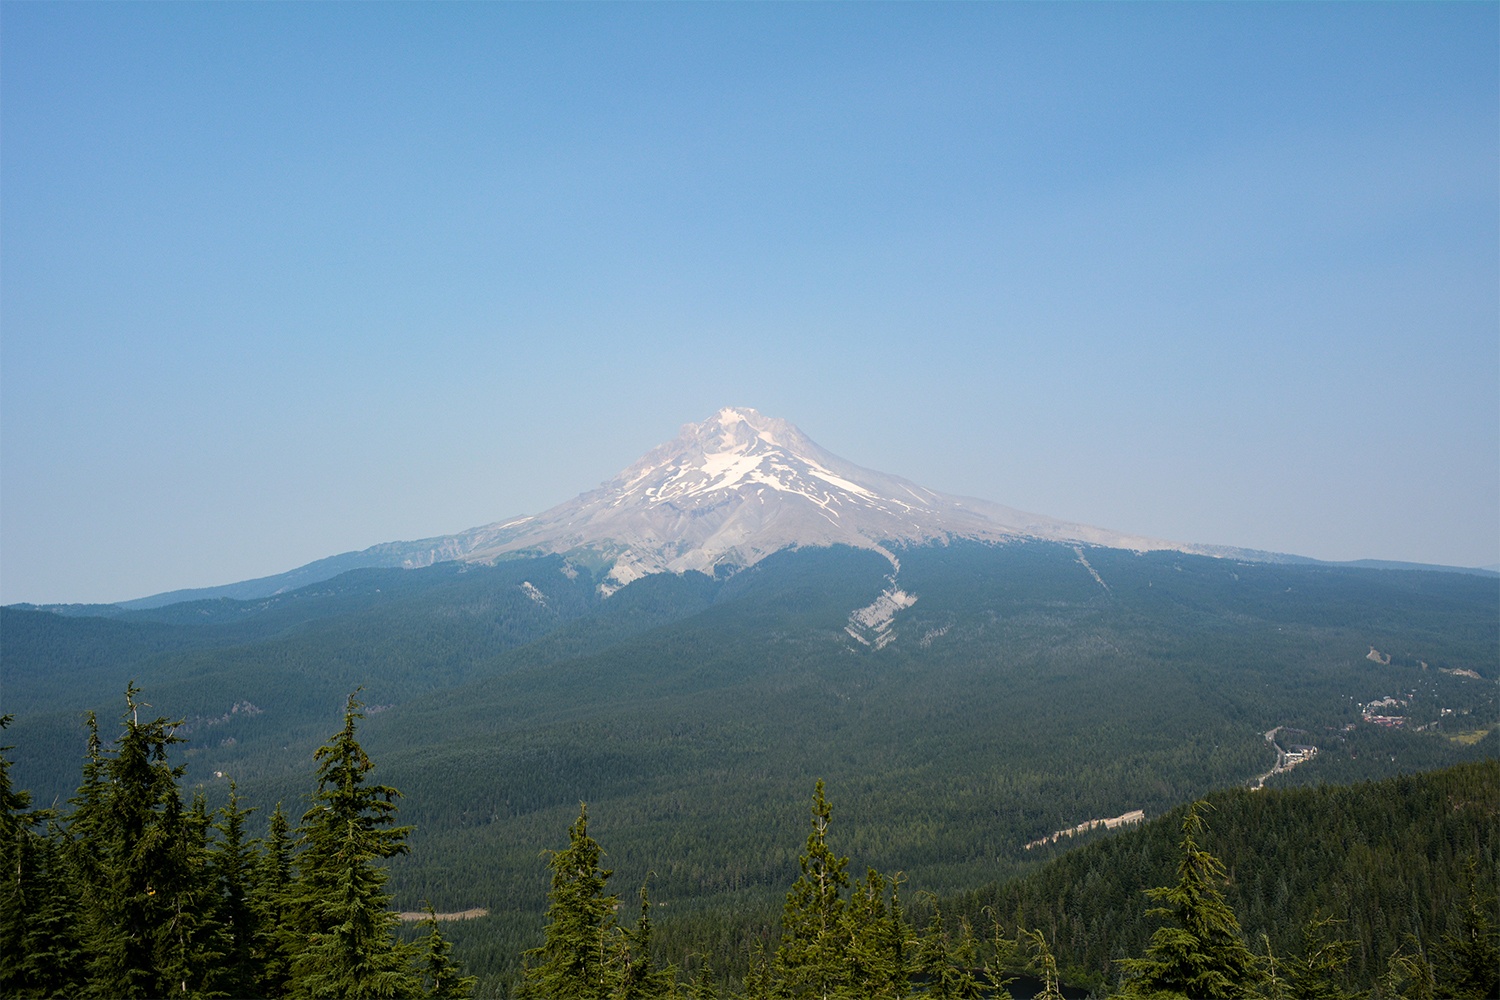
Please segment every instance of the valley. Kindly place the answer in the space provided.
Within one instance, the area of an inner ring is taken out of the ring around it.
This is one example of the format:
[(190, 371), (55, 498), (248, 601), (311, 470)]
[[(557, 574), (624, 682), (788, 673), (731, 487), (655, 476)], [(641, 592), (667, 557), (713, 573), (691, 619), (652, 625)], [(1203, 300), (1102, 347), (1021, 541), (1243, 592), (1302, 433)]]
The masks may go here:
[(128, 683), (174, 724), (185, 788), (216, 808), (238, 790), (258, 836), (276, 805), (299, 816), (309, 802), (311, 758), (353, 691), (365, 707), (360, 737), (413, 833), (388, 868), (397, 911), (443, 913), (459, 954), (493, 986), (511, 981), (547, 902), (543, 861), (584, 804), (622, 886), (650, 883), (665, 948), (714, 955), (742, 975), (746, 935), (771, 934), (787, 887), (798, 877), (807, 794), (820, 781), (839, 804), (841, 851), (901, 880), (918, 899), (953, 898), (1028, 876), (1053, 860), (1223, 789), (1342, 785), (1493, 759), (1500, 655), (1500, 591), (1491, 575), (1328, 566), (1294, 558), (1139, 539), (941, 494), (838, 460), (784, 422), (726, 409), (569, 505), (443, 538), (376, 546), (258, 582), (113, 606), (0, 607), (0, 709), (13, 715), (14, 779), (40, 802), (65, 807), (79, 785), (90, 710), (108, 728)]
[[(839, 804), (842, 850), (881, 871), (904, 872), (913, 891), (952, 894), (1024, 874), (1067, 847), (1113, 834), (1101, 828), (1027, 851), (1024, 845), (1096, 817), (1157, 816), (1210, 790), (1243, 786), (1268, 768), (1268, 730), (1317, 732), (1318, 756), (1265, 780), (1266, 788), (1377, 778), (1495, 756), (1494, 736), (1468, 745), (1449, 738), (1494, 714), (1497, 593), (1489, 579), (1450, 574), (1231, 563), (1193, 554), (1085, 550), (1110, 590), (1099, 587), (1068, 544), (954, 542), (899, 549), (901, 590), (917, 598), (897, 613), (880, 648), (854, 642), (846, 630), (851, 610), (872, 607), (890, 587), (890, 563), (877, 552), (839, 547), (780, 553), (721, 580), (697, 573), (648, 576), (602, 598), (592, 571), (558, 556), (416, 570), (365, 570), (274, 599), (149, 609), (99, 619), (3, 608), (3, 664), (17, 781), (44, 801), (65, 802), (79, 782), (82, 707), (115, 718), (124, 682), (134, 677), (158, 711), (195, 720), (181, 753), (189, 784), (221, 802), (232, 777), (247, 801), (302, 810), (310, 758), (347, 693), (359, 687), (370, 710), (361, 734), (383, 781), (402, 790), (401, 822), (413, 824), (412, 852), (391, 862), (397, 908), (414, 911), (425, 899), (442, 913), (485, 908), (489, 915), (452, 924), (460, 953), (501, 977), (534, 935), (546, 888), (538, 851), (555, 842), (584, 800), (623, 886), (651, 877), (665, 938), (697, 941), (707, 918), (771, 922), (796, 871), (802, 803), (819, 777)], [(1414, 691), (1437, 725), (1423, 731), (1364, 723), (1363, 708), (1395, 691)], [(1370, 636), (1394, 652), (1390, 665), (1366, 660)]]
[(1276, 775), (1288, 773), (1296, 767), (1311, 761), (1316, 757), (1318, 750), (1317, 746), (1302, 744), (1294, 745), (1289, 749), (1283, 748), (1277, 740), (1277, 735), (1284, 727), (1279, 726), (1265, 733), (1265, 739), (1276, 755), (1275, 763), (1272, 768), (1254, 779), (1250, 786), (1254, 791), (1265, 787), (1265, 782)]

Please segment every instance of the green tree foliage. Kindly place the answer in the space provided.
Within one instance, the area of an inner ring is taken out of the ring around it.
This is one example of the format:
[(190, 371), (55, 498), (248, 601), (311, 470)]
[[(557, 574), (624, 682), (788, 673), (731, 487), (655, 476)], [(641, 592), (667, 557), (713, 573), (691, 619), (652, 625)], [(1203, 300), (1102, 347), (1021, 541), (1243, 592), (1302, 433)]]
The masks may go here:
[(291, 976), (291, 963), (303, 939), (297, 931), (292, 915), (294, 911), (294, 867), (292, 837), (289, 822), (279, 802), (270, 819), (267, 835), (253, 866), (251, 904), (260, 934), (256, 944), (259, 961), (257, 975), (257, 993), (276, 998), (286, 993)]
[(1303, 953), (1288, 966), (1286, 993), (1301, 1000), (1354, 1000), (1356, 993), (1349, 988), (1347, 973), (1353, 942), (1338, 936), (1337, 928), (1343, 922), (1320, 914), (1303, 927)]
[(871, 867), (863, 880), (854, 887), (845, 910), (848, 939), (846, 961), (849, 965), (850, 979), (862, 996), (885, 999), (908, 996), (913, 946), (911, 929), (907, 925), (899, 896), (900, 876), (887, 878)]
[[(1476, 890), (1481, 904), (1495, 896), (1500, 855), (1500, 763), (1493, 760), (1352, 785), (1213, 792), (1213, 849), (1234, 877), (1219, 887), (1262, 960), (1273, 959), (1282, 988), (1306, 947), (1302, 929), (1321, 916), (1339, 919), (1337, 936), (1353, 942), (1343, 986), (1358, 993), (1386, 981), (1386, 995), (1419, 995), (1425, 980), (1435, 997), (1449, 995), (1443, 936), (1455, 934), (1467, 904), (1466, 860), (1476, 859)], [(1147, 823), (1062, 854), (1029, 875), (948, 902), (975, 921), (986, 911), (1011, 915), (1007, 926), (1046, 926), (1065, 977), (1072, 984), (1104, 989), (1119, 959), (1143, 955), (1158, 925), (1140, 904), (1143, 890), (1174, 880), (1186, 805)], [(1390, 984), (1390, 963), (1406, 965), (1399, 991)]]
[(701, 966), (698, 973), (693, 980), (688, 994), (691, 1000), (719, 1000), (719, 991), (711, 964), (705, 961)]
[(617, 926), (615, 919), (618, 897), (604, 893), (612, 872), (601, 868), (602, 848), (587, 832), (587, 804), (581, 804), (578, 819), (568, 828), (569, 847), (552, 855), (549, 864), (552, 874), (543, 945), (529, 953), (523, 988), (527, 997), (541, 998), (566, 997), (581, 1000), (607, 1000), (618, 976), (614, 963)]
[[(896, 879), (871, 869), (857, 882), (830, 837), (832, 810), (818, 781), (802, 852), (777, 824), (751, 832), (765, 852), (731, 873), (718, 872), (693, 850), (719, 829), (674, 830), (671, 871), (739, 886), (749, 904), (738, 913), (679, 904), (657, 912), (642, 886), (640, 918), (625, 928), (582, 807), (565, 849), (551, 856), (552, 885), (543, 944), (527, 953), (522, 993), (532, 998), (777, 997), (862, 998), (1003, 996), (1010, 975), (1029, 963), (1049, 998), (1089, 969), (1078, 955), (1130, 956), (1127, 996), (1355, 997), (1385, 1000), (1494, 995), (1499, 951), (1493, 911), (1500, 764), (1488, 762), (1360, 786), (1214, 793), (1214, 853), (1208, 853), (1200, 805), (1137, 830), (1096, 840), (1021, 883), (968, 897), (917, 899), (909, 922)], [(258, 840), (246, 832), (252, 814), (234, 786), (218, 811), (179, 790), (183, 770), (168, 759), (179, 734), (164, 717), (149, 721), (133, 684), (118, 738), (107, 750), (91, 718), (81, 783), (65, 817), (33, 808), (0, 754), (0, 904), (0, 994), (23, 996), (455, 996), (475, 988), (452, 961), (493, 924), (454, 925), (452, 949), (433, 918), (409, 945), (398, 941), (384, 865), (406, 851), (405, 828), (395, 826), (397, 791), (369, 781), (371, 762), (356, 738), (357, 700), (350, 698), (343, 728), (316, 754), (317, 790), (295, 842), (279, 806)], [(676, 807), (647, 790), (615, 828), (633, 828), (639, 818)], [(885, 848), (885, 825), (856, 816), (850, 841)], [(756, 894), (761, 883), (786, 886), (781, 926)], [(1144, 923), (1143, 910), (1168, 922), (1136, 937), (1121, 905)], [(1263, 957), (1250, 956), (1238, 928), (1251, 930)], [(994, 933), (980, 942), (969, 929), (981, 923)], [(507, 919), (532, 920), (523, 901)], [(1140, 904), (1142, 888), (1152, 885), (1153, 908)], [(647, 865), (638, 850), (619, 865)], [(597, 736), (579, 726), (578, 747)], [(491, 976), (485, 996), (506, 985)], [(510, 945), (485, 941), (493, 955)]]
[(1477, 861), (1471, 855), (1465, 863), (1465, 879), (1467, 883), (1467, 898), (1455, 930), (1443, 935), (1441, 943), (1440, 979), (1447, 994), (1457, 1000), (1488, 1000), (1500, 994), (1500, 938), (1494, 922), (1494, 900), (1482, 900), (1478, 887)]
[(1042, 991), (1035, 996), (1033, 1000), (1063, 1000), (1056, 960), (1044, 934), (1038, 929), (1030, 929), (1018, 928), (1018, 942), (1022, 942), (1030, 953), (1031, 959), (1028, 968), (1036, 973), (1042, 981)]
[(351, 696), (343, 730), (319, 752), (319, 787), (303, 824), (301, 853), (294, 850), (285, 816), (278, 806), (264, 842), (246, 835), (249, 814), (232, 784), (227, 805), (212, 813), (201, 793), (185, 803), (178, 784), (183, 769), (168, 760), (169, 747), (181, 742), (164, 716), (143, 722), (138, 688), (130, 684), (119, 738), (105, 751), (91, 714), (82, 781), (67, 818), (29, 808), (29, 795), (12, 789), (8, 758), (0, 760), (0, 995), (23, 997), (426, 997), (446, 999), (469, 996), (476, 981), (459, 970), (434, 923), (423, 949), (397, 942), (381, 862), (404, 848), (405, 828), (393, 828), (395, 789), (364, 783), (371, 764), (353, 735), (358, 703)]
[(656, 1000), (672, 995), (675, 985), (675, 968), (659, 968), (653, 954), (654, 923), (651, 917), (651, 906), (647, 886), (644, 882), (640, 890), (640, 911), (634, 929), (622, 932), (616, 961), (619, 967), (618, 980), (614, 993), (616, 1000)]
[(405, 839), (411, 828), (393, 826), (399, 792), (390, 786), (366, 784), (373, 764), (356, 738), (356, 722), (363, 717), (357, 697), (350, 695), (343, 728), (316, 752), (318, 788), (300, 826), (300, 851), (294, 916), (309, 942), (291, 964), (291, 993), (297, 997), (407, 997), (421, 990), (412, 966), (413, 954), (395, 937), (396, 916), (389, 907), (391, 897), (385, 888), (388, 872), (381, 862), (408, 850)]
[(848, 985), (849, 968), (845, 958), (849, 948), (848, 927), (844, 918), (845, 902), (841, 893), (849, 887), (848, 858), (836, 855), (827, 844), (827, 833), (831, 820), (831, 809), (825, 797), (824, 784), (820, 778), (816, 785), (812, 806), (812, 822), (804, 853), (800, 857), (801, 875), (788, 893), (783, 913), (781, 943), (776, 956), (778, 995), (791, 998), (814, 998), (820, 1000), (840, 994)]
[(982, 993), (973, 971), (978, 963), (978, 949), (967, 922), (961, 921), (957, 933), (950, 933), (944, 926), (941, 907), (934, 903), (928, 925), (918, 945), (918, 969), (926, 984), (926, 996), (939, 1000), (976, 1000)]
[[(50, 810), (31, 810), (29, 793), (13, 788), (9, 761), (4, 755), (11, 747), (0, 747), (0, 879), (0, 995), (24, 997), (64, 995), (81, 991), (82, 983), (76, 972), (80, 955), (76, 927), (78, 899), (65, 867), (65, 855), (59, 838), (51, 829), (45, 834), (34, 828), (53, 819)], [(0, 730), (10, 725), (11, 715), (0, 717)]]
[(168, 747), (182, 741), (171, 732), (176, 726), (163, 717), (141, 722), (137, 688), (132, 684), (126, 688), (127, 708), (113, 753), (102, 758), (102, 771), (89, 774), (80, 795), (80, 819), (90, 842), (81, 846), (99, 880), (86, 892), (86, 946), (91, 989), (107, 995), (152, 997), (205, 991), (222, 956), (209, 926), (214, 916), (203, 911), (208, 898), (202, 882), (203, 836), (199, 817), (184, 808), (178, 784), (183, 768), (168, 763)]
[(451, 946), (439, 931), (435, 912), (429, 903), (425, 908), (426, 918), (425, 957), (423, 963), (423, 996), (436, 1000), (462, 1000), (471, 996), (477, 983), (477, 977), (463, 975), (461, 970), (451, 957)]
[(1225, 879), (1224, 865), (1197, 842), (1207, 827), (1201, 815), (1202, 803), (1194, 803), (1183, 820), (1177, 884), (1148, 890), (1149, 896), (1166, 904), (1149, 912), (1171, 922), (1156, 931), (1144, 958), (1125, 960), (1122, 964), (1128, 975), (1124, 997), (1230, 1000), (1254, 997), (1260, 977), (1258, 962), (1245, 943), (1237, 918), (1219, 890)]
[(1438, 1000), (1436, 977), (1419, 939), (1410, 934), (1401, 947), (1390, 956), (1385, 973), (1381, 977), (1374, 994), (1377, 1000), (1389, 1000), (1394, 997), (1403, 1000)]
[(225, 951), (217, 979), (219, 988), (231, 996), (253, 996), (261, 991), (260, 971), (266, 954), (270, 929), (265, 925), (263, 912), (255, 905), (255, 844), (247, 839), (245, 823), (253, 809), (242, 806), (235, 784), (231, 782), (229, 800), (213, 825), (219, 836), (209, 850), (209, 866), (219, 898), (219, 916), (225, 935)]

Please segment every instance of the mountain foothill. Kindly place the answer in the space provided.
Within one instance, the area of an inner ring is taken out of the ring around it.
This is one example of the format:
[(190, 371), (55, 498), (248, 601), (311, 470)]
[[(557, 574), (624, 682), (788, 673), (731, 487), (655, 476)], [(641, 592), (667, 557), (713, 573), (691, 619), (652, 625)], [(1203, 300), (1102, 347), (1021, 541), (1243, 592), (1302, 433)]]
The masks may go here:
[[(51, 992), (124, 990), (150, 996), (170, 967), (188, 994), (553, 996), (1492, 996), (1500, 985), (1476, 972), (1494, 953), (1497, 856), (1496, 680), (1500, 678), (1500, 591), (1495, 574), (1328, 564), (1288, 555), (1140, 538), (944, 494), (839, 459), (784, 421), (734, 407), (693, 425), (597, 488), (542, 514), (328, 558), (279, 576), (103, 606), (0, 607), (7, 869), (11, 897), (0, 961), (6, 994), (48, 995), (44, 971), (65, 963), (79, 972)], [(195, 931), (136, 954), (105, 931), (157, 911), (133, 895), (167, 887), (203, 904)], [(261, 937), (235, 951), (229, 878), (238, 863), (263, 874), (245, 877)], [(353, 852), (364, 916), (333, 913), (331, 859)], [(147, 879), (127, 845), (151, 831), (179, 867)], [(316, 809), (345, 808), (364, 839), (340, 855)], [(395, 914), (426, 907), (469, 918), (402, 925)], [(584, 987), (568, 978), (583, 939), (596, 957)], [(337, 782), (356, 772), (366, 797), (336, 798)], [(334, 945), (340, 926), (366, 926), (368, 936)]]

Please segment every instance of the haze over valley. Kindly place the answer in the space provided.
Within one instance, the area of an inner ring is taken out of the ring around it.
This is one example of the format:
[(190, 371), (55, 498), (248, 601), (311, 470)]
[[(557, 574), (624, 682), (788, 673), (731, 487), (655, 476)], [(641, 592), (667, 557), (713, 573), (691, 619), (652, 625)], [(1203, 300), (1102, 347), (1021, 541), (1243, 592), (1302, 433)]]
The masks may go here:
[[(709, 913), (742, 929), (761, 926), (796, 873), (801, 802), (818, 779), (836, 794), (849, 851), (931, 893), (959, 894), (1023, 875), (1062, 847), (1153, 818), (1212, 791), (1377, 779), (1493, 758), (1500, 598), (1493, 573), (1335, 566), (1283, 556), (1147, 540), (944, 494), (840, 460), (781, 419), (724, 407), (591, 492), (542, 513), (439, 538), (377, 546), (267, 579), (114, 605), (0, 608), (7, 710), (16, 713), (15, 776), (44, 801), (66, 801), (77, 784), (83, 708), (112, 719), (127, 679), (179, 720), (186, 785), (222, 802), (231, 781), (248, 801), (290, 803), (306, 797), (307, 764), (351, 690), (366, 707), (360, 735), (414, 827), (411, 857), (391, 864), (395, 906), (411, 912), (427, 899), (442, 913), (485, 911), (451, 930), (463, 955), (505, 944), (480, 966), (491, 990), (506, 989), (544, 902), (536, 856), (584, 801), (616, 868), (650, 882), (670, 931), (743, 975), (744, 952), (701, 938)], [(1083, 963), (1070, 974), (1094, 982), (1108, 970)]]
[(1500, 743), (1500, 15), (1495, 4), (66, 4), (0, 3), (0, 995), (464, 996), (614, 1000), (1005, 996), (1129, 997), (1495, 997)]

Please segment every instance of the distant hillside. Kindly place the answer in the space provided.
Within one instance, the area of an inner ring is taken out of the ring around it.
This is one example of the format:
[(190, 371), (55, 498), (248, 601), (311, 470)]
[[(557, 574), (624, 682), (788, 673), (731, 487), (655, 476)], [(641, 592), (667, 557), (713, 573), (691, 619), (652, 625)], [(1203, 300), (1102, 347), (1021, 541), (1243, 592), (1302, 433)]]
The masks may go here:
[[(1458, 934), (1469, 889), (1465, 874), (1468, 861), (1477, 862), (1477, 896), (1493, 914), (1500, 862), (1500, 745), (1492, 734), (1486, 741), (1487, 760), (1442, 770), (1359, 784), (1253, 792), (1237, 789), (1207, 795), (1209, 830), (1200, 843), (1224, 863), (1230, 876), (1223, 890), (1254, 950), (1263, 954), (1266, 944), (1284, 961), (1303, 952), (1303, 928), (1318, 916), (1335, 918), (1333, 936), (1353, 941), (1347, 984), (1370, 989), (1394, 953), (1418, 940), (1436, 956), (1444, 934)], [(990, 912), (1043, 929), (1053, 941), (1060, 961), (1076, 983), (1114, 983), (1119, 974), (1118, 959), (1142, 955), (1161, 919), (1147, 916), (1146, 889), (1175, 883), (1183, 806), (1141, 827), (1060, 855), (1028, 877), (967, 895), (954, 906), (982, 925)]]
[[(44, 802), (65, 801), (79, 782), (83, 709), (95, 709), (108, 729), (133, 678), (155, 711), (184, 720), (186, 778), (217, 802), (233, 777), (248, 802), (300, 809), (312, 753), (356, 686), (369, 709), (363, 738), (385, 781), (403, 790), (402, 820), (416, 824), (412, 852), (392, 869), (400, 908), (489, 909), (471, 933), (511, 955), (527, 944), (545, 888), (537, 846), (554, 843), (584, 799), (624, 883), (654, 871), (653, 892), (673, 912), (774, 907), (795, 873), (807, 790), (822, 776), (840, 808), (848, 853), (886, 872), (905, 871), (914, 888), (951, 893), (1034, 868), (1039, 858), (1024, 845), (1059, 830), (1138, 809), (1153, 818), (1194, 797), (1268, 776), (1268, 786), (1381, 777), (1491, 756), (1500, 637), (1500, 594), (1491, 579), (1466, 575), (1248, 563), (1175, 552), (1144, 553), (1043, 541), (910, 546), (899, 550), (900, 586), (880, 552), (839, 547), (780, 552), (730, 576), (652, 574), (602, 598), (594, 570), (561, 556), (411, 570), (365, 569), (271, 598), (183, 603), (99, 620), (0, 608), (0, 668), (16, 781)], [(1319, 749), (1288, 772), (1272, 773), (1283, 753), (1301, 745)]]

